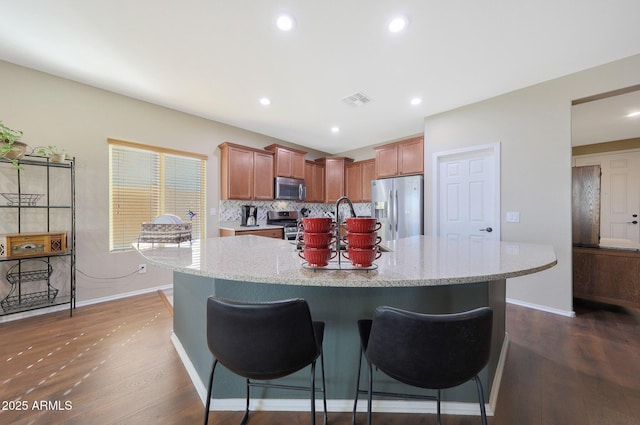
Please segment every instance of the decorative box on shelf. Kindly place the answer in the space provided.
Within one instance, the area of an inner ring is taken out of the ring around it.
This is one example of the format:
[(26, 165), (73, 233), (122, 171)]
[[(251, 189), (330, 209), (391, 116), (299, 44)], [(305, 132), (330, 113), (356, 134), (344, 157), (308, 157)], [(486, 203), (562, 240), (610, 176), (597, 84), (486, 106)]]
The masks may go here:
[(6, 234), (0, 235), (0, 258), (22, 258), (36, 256), (41, 256), (51, 254), (59, 254), (67, 252), (67, 232), (40, 232), (38, 233), (28, 233)]

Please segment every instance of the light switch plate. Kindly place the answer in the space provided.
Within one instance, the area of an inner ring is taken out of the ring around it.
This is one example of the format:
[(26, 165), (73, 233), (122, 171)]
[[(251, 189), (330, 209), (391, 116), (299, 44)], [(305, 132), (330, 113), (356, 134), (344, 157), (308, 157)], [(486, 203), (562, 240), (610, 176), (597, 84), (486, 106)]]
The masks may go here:
[(515, 223), (520, 222), (520, 213), (518, 212), (508, 211), (510, 212), (506, 212), (506, 222), (510, 222)]

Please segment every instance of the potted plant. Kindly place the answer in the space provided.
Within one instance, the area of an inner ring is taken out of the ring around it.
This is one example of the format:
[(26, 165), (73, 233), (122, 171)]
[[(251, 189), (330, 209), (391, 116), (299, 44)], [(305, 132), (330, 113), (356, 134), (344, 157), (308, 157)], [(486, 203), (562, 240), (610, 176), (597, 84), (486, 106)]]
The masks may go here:
[(41, 147), (36, 149), (36, 153), (45, 157), (49, 157), (52, 162), (61, 163), (66, 159), (67, 154), (65, 150), (58, 147), (54, 145), (50, 145), (47, 147)]
[(27, 145), (19, 140), (22, 136), (23, 132), (19, 130), (15, 130), (8, 127), (0, 120), (0, 157), (4, 157), (11, 160), (11, 161), (15, 168), (21, 169), (22, 168), (17, 161), (24, 156), (26, 152)]

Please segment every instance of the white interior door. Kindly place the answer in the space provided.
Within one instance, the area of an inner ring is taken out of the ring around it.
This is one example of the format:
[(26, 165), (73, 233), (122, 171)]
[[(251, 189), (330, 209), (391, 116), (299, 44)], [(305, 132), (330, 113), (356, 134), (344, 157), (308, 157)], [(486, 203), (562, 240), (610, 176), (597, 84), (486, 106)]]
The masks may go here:
[(575, 166), (594, 165), (600, 165), (602, 173), (601, 180), (601, 238), (626, 239), (640, 244), (640, 225), (639, 221), (640, 207), (640, 152), (631, 152), (590, 155), (575, 157)]
[(434, 154), (434, 168), (436, 175), (434, 181), (434, 205), (437, 215), (434, 225), (434, 235), (458, 240), (465, 239), (475, 240), (484, 239), (500, 240), (500, 201), (499, 144), (492, 144), (467, 149), (438, 153)]

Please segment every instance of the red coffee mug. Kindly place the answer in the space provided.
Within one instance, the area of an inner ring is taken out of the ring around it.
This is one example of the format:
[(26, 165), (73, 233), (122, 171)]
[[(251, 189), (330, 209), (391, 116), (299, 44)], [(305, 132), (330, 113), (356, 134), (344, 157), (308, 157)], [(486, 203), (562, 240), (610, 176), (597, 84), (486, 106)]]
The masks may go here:
[(311, 218), (305, 217), (299, 225), (305, 232), (318, 233), (323, 233), (328, 232), (335, 228), (335, 224), (331, 218), (325, 217), (315, 217)]
[(335, 240), (333, 232), (315, 233), (305, 231), (302, 235), (303, 240), (302, 241), (305, 247), (312, 248), (328, 248)]
[(342, 252), (343, 257), (349, 259), (353, 266), (360, 267), (368, 267), (372, 265), (374, 260), (379, 258), (383, 254), (379, 251), (377, 246), (373, 248), (354, 248), (350, 247), (345, 251)]
[(327, 266), (330, 259), (334, 259), (337, 253), (332, 250), (328, 248), (309, 248), (305, 247), (300, 251), (298, 253), (299, 257), (307, 261), (308, 264), (313, 267), (318, 267)]
[(364, 233), (359, 233), (349, 232), (344, 239), (349, 247), (358, 248), (372, 248), (376, 245), (380, 243), (382, 237), (378, 236), (376, 232)]
[(375, 232), (381, 228), (382, 224), (378, 222), (376, 218), (352, 217), (346, 219), (347, 230), (350, 232), (360, 233), (364, 233)]

